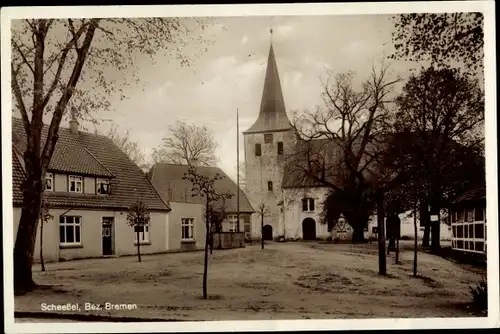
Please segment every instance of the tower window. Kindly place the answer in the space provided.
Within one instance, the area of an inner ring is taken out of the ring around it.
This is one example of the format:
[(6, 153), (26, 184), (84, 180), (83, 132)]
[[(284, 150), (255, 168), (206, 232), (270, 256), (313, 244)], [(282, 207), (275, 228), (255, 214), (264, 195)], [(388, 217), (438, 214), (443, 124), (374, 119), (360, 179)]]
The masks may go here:
[(270, 181), (268, 181), (268, 191), (273, 191), (273, 183)]
[(264, 140), (266, 144), (274, 142), (273, 141), (273, 134), (264, 134)]
[(255, 156), (261, 156), (261, 144), (255, 144)]
[(279, 155), (283, 155), (283, 142), (278, 142), (277, 149), (277, 154)]

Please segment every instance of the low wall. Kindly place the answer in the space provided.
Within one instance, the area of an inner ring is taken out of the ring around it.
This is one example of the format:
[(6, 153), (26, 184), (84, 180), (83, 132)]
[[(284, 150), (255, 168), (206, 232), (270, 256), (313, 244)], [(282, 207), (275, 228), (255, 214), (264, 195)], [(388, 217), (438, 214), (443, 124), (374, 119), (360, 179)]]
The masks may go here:
[(214, 249), (221, 249), (240, 248), (244, 247), (245, 239), (245, 232), (218, 232), (213, 234), (213, 245)]

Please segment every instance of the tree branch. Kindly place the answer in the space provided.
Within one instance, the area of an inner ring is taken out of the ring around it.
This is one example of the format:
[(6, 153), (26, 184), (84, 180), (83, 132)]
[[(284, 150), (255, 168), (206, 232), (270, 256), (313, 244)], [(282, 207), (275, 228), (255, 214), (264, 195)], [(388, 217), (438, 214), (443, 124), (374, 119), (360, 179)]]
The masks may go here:
[(14, 68), (14, 64), (11, 63), (11, 79), (12, 79), (11, 83), (14, 94), (15, 97), (19, 107), (23, 122), (24, 128), (28, 137), (29, 137), (30, 133), (30, 123), (26, 108), (23, 99), (21, 90), (18, 82), (17, 79), (18, 69), (17, 72)]

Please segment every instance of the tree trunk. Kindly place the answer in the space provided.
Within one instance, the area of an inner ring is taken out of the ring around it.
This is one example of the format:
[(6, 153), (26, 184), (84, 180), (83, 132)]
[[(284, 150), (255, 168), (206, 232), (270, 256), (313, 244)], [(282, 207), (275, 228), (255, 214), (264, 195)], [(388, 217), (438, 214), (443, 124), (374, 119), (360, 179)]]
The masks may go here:
[(434, 253), (435, 252), (439, 251), (440, 247), (440, 209), (439, 205), (435, 204), (431, 207), (431, 211), (432, 215), (434, 215), (438, 216), (438, 221), (433, 221), (431, 225), (431, 249)]
[(429, 215), (427, 207), (427, 203), (423, 200), (420, 205), (420, 226), (424, 225), (424, 232), (422, 244), (423, 247), (429, 247), (430, 243), (429, 244), (430, 238), (430, 232)]
[(413, 270), (413, 276), (416, 277), (417, 275), (417, 257), (418, 237), (417, 218), (417, 205), (415, 201), (414, 208), (414, 251)]
[(379, 275), (386, 275), (386, 266), (385, 243), (385, 239), (384, 208), (384, 196), (383, 192), (379, 190), (377, 193), (377, 215), (378, 237), (378, 244), (379, 266)]
[(43, 255), (43, 230), (44, 222), (43, 217), (40, 221), (41, 227), (40, 233), (41, 231), (40, 238), (40, 255), (41, 267), (41, 271), (44, 272), (45, 270)]
[(206, 227), (206, 236), (205, 240), (204, 257), (204, 262), (203, 283), (203, 299), (208, 299), (207, 286), (208, 263), (208, 253), (209, 237), (210, 233), (209, 229), (208, 214), (209, 210), (208, 209), (208, 204), (209, 202), (207, 197), (206, 206), (206, 223), (205, 221)]
[(140, 245), (140, 233), (138, 229), (137, 231), (137, 246), (138, 258), (138, 262), (141, 262)]
[(391, 251), (395, 251), (396, 249), (395, 238), (392, 237), (392, 235), (389, 239), (389, 243), (387, 249), (387, 253), (389, 256), (390, 252)]
[(25, 182), (26, 187), (23, 192), (23, 206), (14, 249), (14, 289), (16, 294), (22, 294), (33, 290), (37, 286), (32, 278), (32, 269), (33, 259), (37, 230), (38, 218), (40, 213), (41, 195), (42, 191), (40, 178), (32, 175)]
[(345, 217), (348, 223), (351, 227), (353, 231), (352, 236), (352, 243), (364, 243), (364, 228), (368, 223), (368, 219), (355, 210), (354, 209), (350, 212), (346, 212)]
[(396, 251), (395, 260), (395, 264), (399, 264), (399, 238), (397, 238), (396, 241)]
[(213, 253), (214, 242), (213, 237), (213, 226), (211, 225), (209, 229), (210, 230), (209, 239), (210, 251), (210, 255), (214, 254)]
[(357, 224), (357, 228), (353, 228), (352, 241), (352, 243), (364, 243), (364, 229), (365, 228), (361, 227), (361, 224)]

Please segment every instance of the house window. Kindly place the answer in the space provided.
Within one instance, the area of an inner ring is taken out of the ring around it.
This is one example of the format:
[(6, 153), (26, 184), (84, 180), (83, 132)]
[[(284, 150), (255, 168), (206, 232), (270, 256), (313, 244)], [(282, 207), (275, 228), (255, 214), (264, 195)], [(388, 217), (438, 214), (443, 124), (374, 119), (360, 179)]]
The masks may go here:
[(69, 192), (83, 193), (83, 178), (80, 176), (69, 175)]
[(302, 199), (302, 211), (305, 212), (313, 212), (315, 209), (315, 203), (313, 198), (306, 198)]
[(97, 191), (96, 189), (97, 194), (109, 194), (110, 192), (110, 187), (109, 180), (107, 179), (103, 179), (97, 178), (96, 183)]
[(270, 181), (268, 181), (268, 191), (273, 191), (273, 183)]
[(484, 213), (483, 208), (477, 208), (474, 210), (475, 214), (475, 219), (473, 220), (478, 221), (483, 221), (484, 219)]
[(255, 144), (255, 156), (261, 156), (261, 144)]
[(273, 134), (264, 134), (264, 141), (267, 145), (268, 144), (273, 142)]
[(283, 142), (278, 142), (277, 147), (277, 154), (279, 155), (283, 155)]
[(53, 191), (53, 177), (54, 179), (53, 173), (46, 173), (45, 180), (45, 190), (48, 191)]
[(181, 221), (181, 228), (182, 232), (181, 239), (183, 241), (190, 241), (194, 240), (194, 218), (182, 218)]
[(150, 241), (150, 228), (149, 224), (145, 224), (144, 227), (143, 232), (135, 233), (134, 234), (134, 242), (137, 243), (137, 236), (139, 233), (139, 237), (140, 243), (149, 243)]
[(228, 231), (231, 232), (237, 232), (238, 230), (238, 220), (237, 215), (229, 215), (227, 219), (228, 219)]
[(60, 216), (60, 245), (81, 245), (81, 216)]
[(473, 209), (467, 209), (465, 213), (465, 217), (464, 221), (467, 222), (471, 222), (473, 221), (474, 211)]

